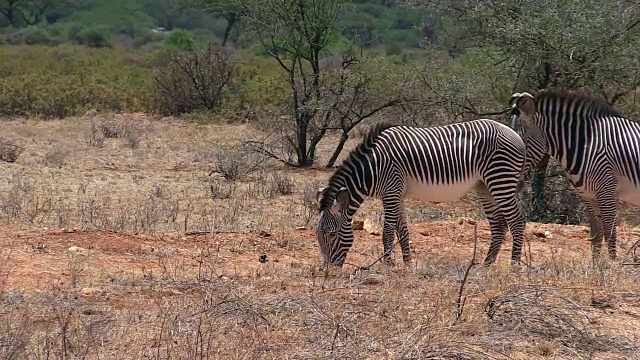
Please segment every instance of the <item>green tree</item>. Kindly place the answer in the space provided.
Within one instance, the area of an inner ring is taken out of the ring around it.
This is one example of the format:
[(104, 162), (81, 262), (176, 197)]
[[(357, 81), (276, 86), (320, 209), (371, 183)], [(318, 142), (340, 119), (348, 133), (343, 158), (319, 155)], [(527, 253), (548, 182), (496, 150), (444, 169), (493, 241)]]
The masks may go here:
[(0, 13), (10, 22), (13, 27), (18, 27), (34, 25), (41, 23), (45, 18), (47, 14), (52, 13), (60, 9), (73, 6), (76, 2), (73, 0), (0, 0)]
[(248, 4), (243, 4), (242, 0), (179, 0), (184, 7), (191, 9), (203, 10), (217, 17), (221, 17), (225, 19), (227, 23), (223, 36), (221, 46), (224, 47), (228, 42), (231, 32), (238, 24), (241, 18), (242, 10), (249, 8)]
[(271, 57), (275, 59), (286, 74), (291, 91), (291, 113), (295, 127), (295, 136), (287, 140), (296, 152), (296, 165), (302, 167), (311, 166), (314, 162), (316, 147), (327, 131), (326, 127), (316, 125), (313, 121), (319, 121), (316, 116), (319, 112), (319, 105), (321, 101), (321, 56), (336, 40), (333, 26), (343, 2), (339, 0), (251, 0), (242, 2), (241, 9), (248, 30), (252, 32)]

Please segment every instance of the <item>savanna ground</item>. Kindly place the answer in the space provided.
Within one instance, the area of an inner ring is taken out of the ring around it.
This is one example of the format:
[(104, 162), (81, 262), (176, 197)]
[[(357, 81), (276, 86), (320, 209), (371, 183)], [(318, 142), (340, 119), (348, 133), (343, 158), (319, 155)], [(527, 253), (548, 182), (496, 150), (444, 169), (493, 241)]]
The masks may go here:
[[(458, 292), (474, 250), (474, 228), (477, 224), (477, 260), (481, 262), (489, 245), (489, 229), (472, 197), (456, 203), (439, 205), (408, 201), (414, 264), (390, 268), (377, 262), (369, 270), (355, 271), (357, 266), (373, 263), (382, 252), (381, 239), (374, 231), (358, 231), (344, 270), (320, 271), (320, 257), (313, 230), (317, 216), (313, 202), (316, 189), (332, 172), (320, 169), (292, 170), (242, 151), (238, 144), (249, 138), (260, 139), (261, 134), (247, 125), (204, 125), (133, 115), (94, 115), (60, 121), (14, 120), (0, 122), (0, 132), (24, 148), (17, 161), (0, 166), (0, 358), (130, 359), (255, 358), (299, 359), (318, 358), (361, 359), (640, 359), (640, 268), (631, 264), (637, 251), (632, 248), (640, 233), (625, 220), (620, 224), (619, 260), (592, 267), (586, 227), (528, 224), (525, 260), (530, 266), (510, 267), (511, 238), (506, 241), (494, 267), (472, 266), (462, 293), (462, 316), (456, 321)], [(380, 227), (382, 209), (378, 201), (367, 201), (356, 217)], [(330, 155), (334, 139), (326, 139), (319, 152), (319, 165)], [(345, 149), (353, 147), (360, 137), (354, 136)]]

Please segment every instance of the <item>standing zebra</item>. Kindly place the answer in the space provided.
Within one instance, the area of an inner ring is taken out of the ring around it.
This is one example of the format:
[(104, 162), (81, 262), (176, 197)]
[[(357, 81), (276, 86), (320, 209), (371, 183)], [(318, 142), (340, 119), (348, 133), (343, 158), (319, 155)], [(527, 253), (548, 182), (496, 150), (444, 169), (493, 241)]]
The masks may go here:
[(640, 205), (640, 124), (625, 118), (607, 104), (600, 100), (576, 93), (553, 90), (547, 90), (539, 93), (535, 98), (529, 93), (514, 93), (509, 103), (515, 116), (513, 126), (521, 133), (527, 147), (527, 156), (523, 172), (526, 178), (532, 169), (547, 154), (559, 162), (567, 172), (567, 177), (585, 200), (586, 212), (590, 226), (590, 236), (593, 260), (598, 259), (601, 251), (603, 235), (607, 242), (610, 259), (616, 259), (616, 232), (617, 198), (636, 205)]
[(490, 224), (492, 239), (484, 264), (489, 265), (494, 262), (501, 246), (508, 226), (513, 236), (512, 261), (519, 263), (525, 225), (523, 216), (517, 204), (515, 195), (525, 157), (525, 145), (517, 133), (507, 126), (491, 120), (481, 119), (466, 122), (428, 128), (396, 126), (385, 123), (378, 124), (371, 128), (364, 141), (355, 148), (331, 177), (327, 187), (318, 190), (317, 198), (320, 212), (317, 236), (324, 263), (342, 266), (354, 239), (352, 218), (366, 196), (374, 197), (382, 200), (384, 211), (383, 245), (385, 262), (390, 265), (394, 264), (392, 253), (394, 236), (397, 232), (405, 265), (410, 262), (409, 234), (402, 199), (411, 196), (425, 201), (444, 202), (457, 200), (474, 188), (482, 195), (482, 204)]

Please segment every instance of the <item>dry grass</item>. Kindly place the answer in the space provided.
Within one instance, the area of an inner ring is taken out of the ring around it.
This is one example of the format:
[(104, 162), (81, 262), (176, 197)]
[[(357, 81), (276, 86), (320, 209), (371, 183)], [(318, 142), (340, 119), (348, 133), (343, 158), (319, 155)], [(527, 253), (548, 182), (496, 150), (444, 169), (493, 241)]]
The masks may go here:
[[(233, 153), (247, 136), (261, 137), (248, 126), (186, 124), (167, 119), (160, 121), (132, 115), (70, 119), (63, 121), (20, 120), (0, 122), (0, 132), (26, 146), (18, 161), (1, 166), (0, 190), (0, 359), (52, 358), (195, 359), (240, 358), (277, 359), (636, 359), (640, 350), (640, 268), (615, 262), (592, 267), (585, 227), (529, 224), (526, 255), (534, 267), (511, 268), (508, 263), (511, 242), (506, 242), (495, 267), (473, 267), (463, 290), (464, 313), (456, 323), (456, 299), (473, 246), (473, 228), (457, 217), (480, 217), (472, 195), (465, 202), (437, 205), (408, 201), (415, 264), (390, 268), (377, 264), (367, 271), (354, 272), (355, 267), (372, 262), (382, 252), (380, 238), (360, 231), (344, 270), (333, 269), (326, 275), (319, 269), (320, 259), (313, 233), (315, 190), (331, 173), (323, 170), (287, 170), (272, 162), (258, 162), (253, 172), (241, 165), (250, 155)], [(379, 201), (367, 201), (357, 216), (381, 224), (382, 212)], [(487, 221), (478, 222), (478, 256), (484, 256), (490, 242)], [(635, 243), (635, 226), (621, 225), (621, 256)], [(226, 176), (220, 166), (239, 164), (238, 176)], [(550, 230), (552, 237), (543, 240), (528, 235), (538, 230)], [(331, 140), (319, 151), (320, 163), (330, 154)]]

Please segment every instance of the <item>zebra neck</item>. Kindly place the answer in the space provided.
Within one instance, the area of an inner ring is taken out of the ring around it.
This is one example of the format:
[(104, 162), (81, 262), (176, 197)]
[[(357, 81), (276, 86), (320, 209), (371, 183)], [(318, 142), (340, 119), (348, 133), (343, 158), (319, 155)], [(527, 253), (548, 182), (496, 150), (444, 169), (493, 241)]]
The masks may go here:
[(584, 159), (583, 154), (583, 150), (586, 146), (593, 133), (591, 123), (574, 115), (565, 118), (565, 121), (554, 121), (546, 126), (548, 154), (561, 164), (569, 173), (576, 174), (583, 165)]

